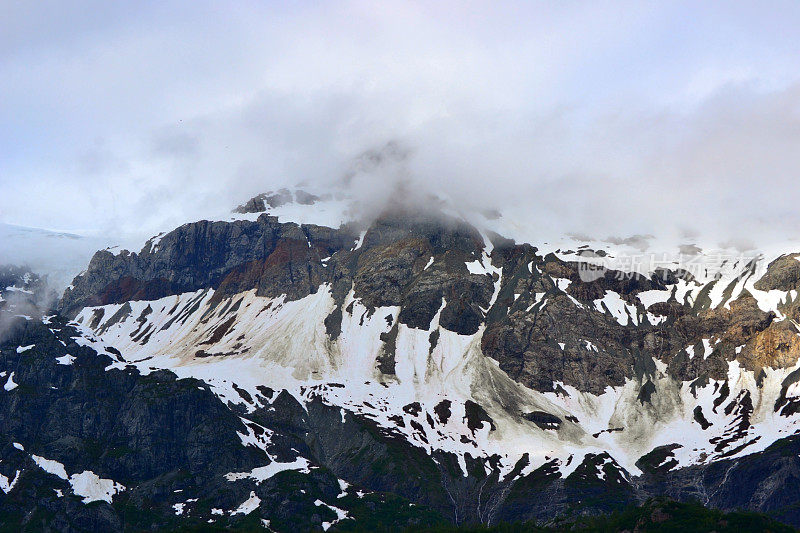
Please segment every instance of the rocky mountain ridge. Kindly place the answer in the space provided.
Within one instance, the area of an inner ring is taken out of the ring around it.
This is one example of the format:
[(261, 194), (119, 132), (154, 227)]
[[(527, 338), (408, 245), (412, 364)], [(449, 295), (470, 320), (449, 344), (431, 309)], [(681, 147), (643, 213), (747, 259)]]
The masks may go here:
[[(188, 479), (205, 476), (221, 495), (241, 480), (253, 479), (252, 500), (243, 489), (220, 504), (223, 515), (199, 512), (187, 500), (169, 517), (257, 516), (279, 530), (304, 529), (276, 516), (270, 501), (298, 492), (278, 487), (289, 475), (316, 485), (315, 470), (330, 471), (336, 483), (419, 506), (419, 513), (398, 502), (396, 527), (447, 520), (457, 524), (553, 518), (566, 512), (598, 512), (663, 494), (726, 509), (766, 510), (795, 525), (797, 458), (798, 352), (797, 297), (800, 261), (789, 255), (758, 260), (723, 263), (715, 274), (703, 279), (676, 265), (642, 273), (607, 268), (600, 249), (542, 251), (471, 224), (450, 212), (405, 206), (386, 210), (366, 224), (356, 221), (333, 227), (287, 221), (276, 209), (320, 207), (325, 195), (280, 191), (259, 196), (239, 207), (239, 220), (190, 223), (148, 242), (139, 253), (99, 251), (58, 303), (58, 329), (24, 323), (22, 329), (39, 331), (32, 353), (75, 357), (68, 366), (108, 358), (95, 372), (168, 382), (164, 397), (171, 398), (186, 383), (197, 383), (226, 425), (200, 430), (206, 442), (230, 451), (232, 462), (194, 469)], [(108, 517), (119, 517), (119, 504), (132, 487), (149, 486), (165, 474), (116, 473), (111, 462), (75, 462), (69, 457), (86, 444), (52, 445), (39, 455), (68, 466), (67, 473), (84, 468), (127, 489), (108, 498)], [(348, 528), (371, 519), (358, 506), (337, 506), (330, 491), (317, 507), (335, 508), (336, 519), (312, 521), (316, 527)], [(61, 354), (44, 329), (70, 331), (58, 344), (77, 343), (86, 355)], [(3, 344), (4, 370), (28, 360), (15, 352), (26, 339)], [(36, 439), (24, 431), (31, 420), (8, 430), (7, 437), (28, 449)], [(14, 382), (38, 390), (60, 373), (36, 381), (17, 369)], [(180, 450), (192, 419), (167, 436), (170, 449)], [(25, 408), (15, 387), (0, 396), (16, 410)], [(235, 498), (251, 503), (248, 513), (232, 513)], [(152, 437), (124, 435), (118, 442), (134, 439), (153, 447)], [(106, 434), (96, 438), (107, 454), (113, 449)], [(13, 469), (4, 472), (10, 495)], [(87, 433), (102, 434), (102, 423)]]

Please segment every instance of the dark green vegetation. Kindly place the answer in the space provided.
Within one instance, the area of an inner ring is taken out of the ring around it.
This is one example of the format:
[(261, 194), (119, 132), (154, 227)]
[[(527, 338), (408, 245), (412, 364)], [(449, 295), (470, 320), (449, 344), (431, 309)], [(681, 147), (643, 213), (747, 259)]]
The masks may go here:
[(763, 514), (747, 512), (732, 512), (726, 513), (719, 510), (707, 508), (698, 503), (683, 503), (659, 498), (649, 500), (641, 506), (631, 506), (623, 510), (602, 516), (558, 519), (553, 526), (543, 527), (532, 524), (502, 524), (490, 527), (469, 527), (455, 528), (450, 526), (429, 528), (422, 531), (433, 533), (463, 532), (476, 533), (523, 533), (570, 532), (591, 533), (634, 532), (691, 533), (715, 532), (719, 533), (760, 532), (788, 533), (796, 530)]

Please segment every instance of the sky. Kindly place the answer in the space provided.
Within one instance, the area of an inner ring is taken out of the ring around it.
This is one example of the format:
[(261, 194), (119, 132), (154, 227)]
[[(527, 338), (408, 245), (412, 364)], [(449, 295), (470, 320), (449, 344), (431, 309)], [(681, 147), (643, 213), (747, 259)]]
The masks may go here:
[(299, 182), (334, 183), (347, 174), (360, 154), (393, 143), (409, 155), (391, 168), (374, 168), (359, 181), (368, 195), (399, 180), (410, 188), (443, 192), (474, 208), (522, 206), (532, 224), (569, 233), (620, 235), (671, 233), (740, 242), (789, 238), (800, 230), (798, 173), (800, 162), (800, 2), (447, 2), (342, 1), (332, 2), (62, 2), (0, 2), (0, 223), (95, 235), (152, 234), (198, 218), (221, 205), (233, 207), (256, 193)]

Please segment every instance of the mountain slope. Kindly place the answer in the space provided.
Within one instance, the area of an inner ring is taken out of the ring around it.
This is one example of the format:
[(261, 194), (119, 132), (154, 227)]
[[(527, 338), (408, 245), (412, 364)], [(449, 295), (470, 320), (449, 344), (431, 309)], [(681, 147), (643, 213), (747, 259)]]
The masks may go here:
[[(234, 220), (187, 224), (149, 241), (139, 253), (99, 251), (61, 299), (58, 318), (87, 357), (108, 358), (103, 371), (160, 380), (165, 369), (177, 376), (176, 387), (197, 383), (237, 429), (240, 443), (215, 442), (225, 450), (240, 448), (256, 456), (190, 472), (189, 479), (207, 478), (219, 492), (260, 475), (314, 477), (314, 466), (366, 492), (391, 493), (420, 506), (420, 512), (403, 511), (406, 520), (488, 524), (517, 520), (549, 520), (566, 512), (596, 513), (662, 494), (726, 509), (743, 508), (771, 512), (791, 523), (800, 523), (793, 486), (798, 471), (797, 448), (798, 315), (797, 300), (800, 264), (794, 255), (735, 261), (707, 261), (699, 273), (675, 264), (638, 272), (609, 269), (603, 258), (620, 252), (587, 248), (543, 252), (469, 223), (446, 207), (400, 205), (372, 219), (349, 221), (341, 200), (294, 190), (256, 197), (239, 208)], [(267, 497), (281, 488), (255, 483), (251, 510), (280, 529), (304, 529), (273, 515)], [(341, 225), (336, 228), (286, 221), (318, 209)], [(126, 472), (118, 478), (100, 471), (127, 488), (153, 482)], [(178, 406), (194, 406), (199, 401), (169, 389), (163, 396)], [(358, 507), (338, 507), (329, 493), (316, 507), (333, 506), (355, 517)], [(46, 457), (71, 466), (67, 456), (56, 448)], [(9, 343), (6, 369), (20, 361)], [(26, 442), (20, 426), (7, 434)], [(114, 506), (131, 492), (129, 488), (111, 499)], [(187, 445), (170, 437), (170, 446), (181, 450)], [(20, 391), (0, 395), (6, 403)], [(118, 442), (139, 438), (125, 434)]]

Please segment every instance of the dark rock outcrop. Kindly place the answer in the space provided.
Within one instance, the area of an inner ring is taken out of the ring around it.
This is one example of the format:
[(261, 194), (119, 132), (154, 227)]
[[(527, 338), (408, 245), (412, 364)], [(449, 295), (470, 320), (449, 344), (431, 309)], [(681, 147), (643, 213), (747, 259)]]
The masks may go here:
[(770, 263), (765, 273), (754, 285), (755, 289), (766, 291), (775, 289), (785, 291), (796, 289), (800, 283), (800, 260), (797, 259), (798, 254), (790, 254), (781, 256)]
[[(443, 523), (444, 517), (421, 502), (446, 510), (450, 509), (444, 492), (432, 490), (440, 474), (428, 456), (394, 439), (381, 438), (369, 421), (352, 418), (343, 424), (339, 410), (314, 401), (305, 409), (286, 392), (260, 400), (272, 404), (246, 415), (241, 406), (224, 405), (206, 384), (193, 379), (176, 379), (172, 372), (158, 371), (143, 377), (134, 368), (106, 369), (114, 360), (75, 343), (78, 333), (61, 318), (53, 317), (48, 324), (19, 318), (11, 337), (0, 345), (0, 372), (13, 369), (16, 388), (0, 391), (0, 475), (16, 482), (0, 494), (2, 528), (12, 530), (91, 531), (160, 530), (208, 525), (229, 530), (250, 530), (268, 519), (273, 529), (281, 531), (322, 530), (322, 521), (333, 522), (338, 514), (315, 501), (323, 501), (347, 510), (351, 520), (379, 528), (403, 528)], [(110, 501), (83, 503), (68, 481), (47, 472), (34, 463), (34, 456), (63, 464), (67, 477), (87, 470), (126, 487)], [(288, 470), (259, 483), (253, 478), (227, 479), (228, 472), (247, 472), (272, 462), (259, 448), (243, 445), (240, 434), (266, 435), (267, 430), (272, 435), (265, 442), (273, 461), (290, 462), (302, 455), (314, 466), (306, 473)], [(254, 494), (258, 500), (251, 512), (233, 512)], [(352, 489), (342, 491), (337, 475), (355, 484)], [(68, 365), (55, 359), (68, 354), (74, 358)], [(418, 505), (412, 507), (399, 493), (412, 496)], [(375, 465), (384, 464), (385, 474), (376, 476)], [(22, 344), (34, 346), (21, 354), (15, 349)], [(400, 451), (406, 460), (393, 455)]]
[(184, 225), (162, 237), (156, 246), (149, 241), (138, 254), (124, 251), (116, 255), (108, 251), (97, 252), (83, 275), (78, 276), (62, 298), (58, 309), (70, 316), (83, 307), (145, 299), (156, 299), (164, 296), (206, 288), (222, 288), (222, 294), (257, 288), (260, 294), (279, 294), (286, 292), (297, 298), (308, 294), (320, 284), (321, 259), (355, 242), (355, 237), (345, 229), (340, 231), (314, 226), (300, 226), (292, 223), (282, 224), (274, 217), (262, 215), (255, 221), (214, 222), (202, 221)]
[[(400, 307), (397, 323), (387, 335), (379, 364), (381, 373), (394, 373), (394, 342), (399, 324), (429, 331), (437, 312), (439, 327), (467, 336), (486, 326), (480, 343), (484, 354), (497, 360), (501, 368), (516, 381), (538, 390), (552, 390), (556, 381), (596, 394), (634, 377), (647, 378), (656, 358), (668, 363), (669, 374), (680, 380), (725, 379), (728, 361), (737, 358), (748, 369), (791, 366), (800, 354), (800, 344), (785, 323), (774, 323), (774, 314), (764, 313), (746, 291), (726, 307), (709, 308), (707, 294), (691, 304), (673, 297), (645, 308), (636, 296), (643, 291), (668, 290), (680, 279), (692, 280), (686, 271), (661, 269), (649, 277), (606, 269), (590, 282), (582, 279), (580, 262), (563, 260), (552, 254), (541, 258), (534, 247), (493, 236), (491, 259), (484, 258), (485, 243), (477, 230), (464, 222), (431, 211), (401, 207), (385, 211), (364, 230), (350, 224), (337, 229), (280, 222), (264, 213), (256, 221), (200, 222), (184, 225), (135, 253), (97, 252), (85, 274), (78, 276), (58, 306), (69, 317), (83, 307), (145, 299), (208, 288), (215, 289), (212, 304), (251, 289), (259, 295), (295, 300), (317, 292), (323, 284), (329, 287), (336, 306), (324, 322), (331, 339), (338, 337), (344, 313), (353, 313), (343, 302), (350, 290), (370, 314), (383, 305)], [(787, 256), (773, 263), (760, 284), (791, 286), (797, 260)], [(624, 303), (627, 317), (614, 316), (601, 299), (610, 294)], [(687, 346), (702, 350), (704, 340), (715, 344), (710, 357), (689, 357)], [(471, 273), (466, 264), (476, 262), (503, 275)], [(790, 303), (783, 310), (789, 316), (800, 315), (800, 304)], [(282, 191), (263, 200), (282, 203)]]

